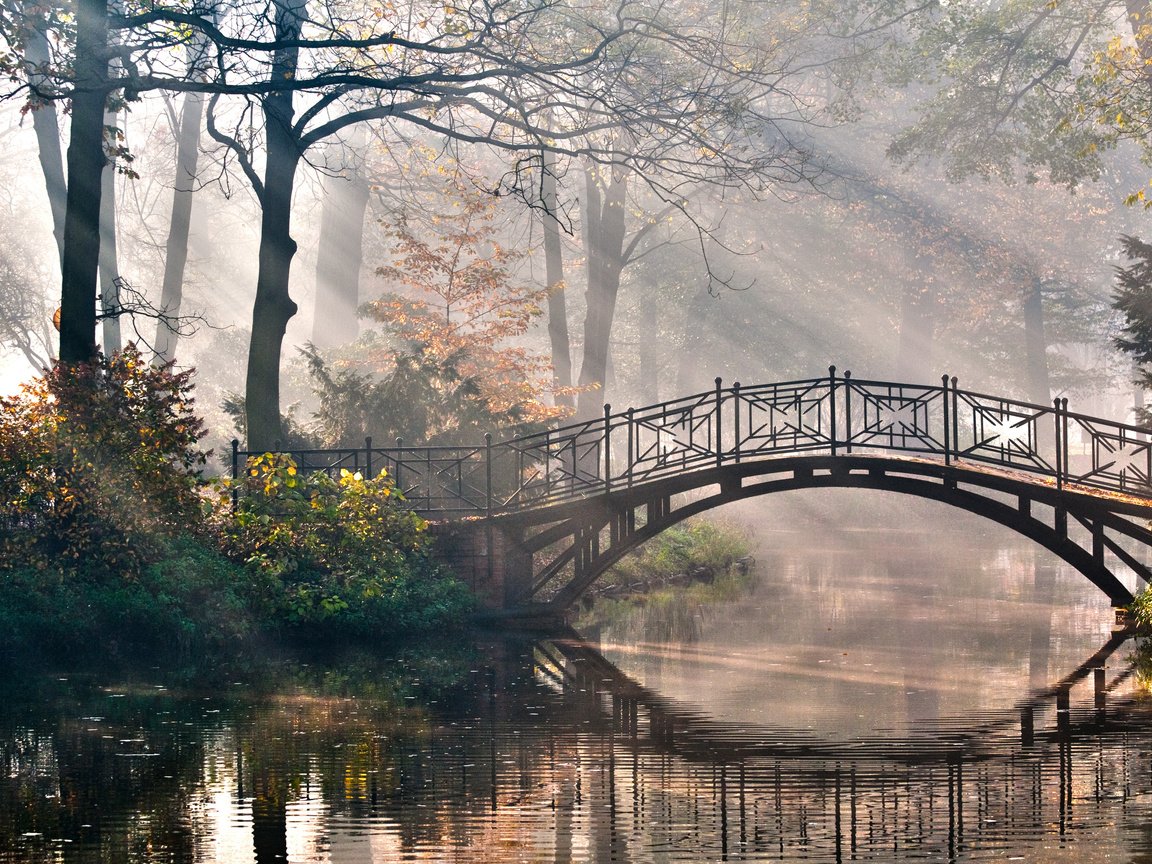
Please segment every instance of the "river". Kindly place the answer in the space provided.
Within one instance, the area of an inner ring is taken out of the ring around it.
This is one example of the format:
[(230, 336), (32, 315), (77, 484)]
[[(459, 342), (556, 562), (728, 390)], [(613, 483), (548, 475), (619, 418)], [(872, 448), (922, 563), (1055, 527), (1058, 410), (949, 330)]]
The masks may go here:
[(1042, 551), (974, 518), (908, 507), (895, 519), (869, 512), (877, 499), (864, 494), (829, 513), (810, 497), (788, 510), (743, 513), (755, 524), (756, 568), (738, 598), (702, 604), (663, 598), (547, 638), (482, 634), (465, 644), (413, 650), (397, 661), (361, 653), (304, 662), (271, 662), (211, 683), (160, 669), (129, 675), (59, 672), (8, 681), (0, 708), (0, 862), (393, 862), (953, 861), (1102, 862), (1152, 860), (1152, 705), (1143, 671), (1149, 665), (1132, 640), (1114, 636), (1108, 601), (1084, 579)]

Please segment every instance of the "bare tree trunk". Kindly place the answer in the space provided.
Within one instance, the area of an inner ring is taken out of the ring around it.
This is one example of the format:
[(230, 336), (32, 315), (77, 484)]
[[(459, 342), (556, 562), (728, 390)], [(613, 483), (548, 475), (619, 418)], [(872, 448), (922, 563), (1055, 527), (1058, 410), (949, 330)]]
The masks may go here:
[(901, 299), (900, 324), (897, 364), (897, 378), (902, 381), (911, 382), (930, 379), (934, 360), (934, 331), (935, 323), (932, 311), (933, 300), (931, 289), (919, 281), (914, 267), (905, 285)]
[[(115, 178), (116, 168), (110, 160), (105, 163), (101, 176), (99, 279), (102, 319), (103, 353), (108, 357), (122, 349), (122, 343), (119, 313), (119, 276), (117, 251)], [(115, 114), (105, 112), (105, 127), (114, 126), (117, 118)]]
[[(249, 450), (269, 449), (283, 439), (280, 411), (280, 364), (283, 340), (288, 322), (299, 308), (289, 295), (290, 267), (298, 245), (291, 236), (291, 202), (295, 175), (301, 156), (300, 143), (293, 127), (293, 95), (291, 91), (277, 91), (263, 98), (266, 142), (265, 176), (263, 182), (261, 236), (258, 259), (258, 276), (246, 380), (246, 420)], [(287, 0), (276, 3), (276, 42), (289, 45), (299, 37), (305, 6), (304, 0)], [(270, 72), (273, 79), (295, 76), (298, 62), (298, 48), (285, 46), (276, 52)]]
[(583, 388), (578, 397), (577, 418), (583, 420), (591, 419), (598, 415), (606, 399), (605, 386), (611, 331), (624, 261), (626, 178), (625, 172), (591, 166), (586, 170), (585, 235), (588, 279), (583, 352), (579, 384)]
[(369, 185), (360, 170), (350, 169), (345, 176), (328, 176), (324, 183), (325, 195), (322, 212), (316, 275), (316, 297), (312, 341), (319, 348), (329, 348), (355, 341), (358, 335), (358, 319), (360, 276), (363, 257), (362, 238), (370, 192)]
[(1050, 405), (1051, 395), (1047, 356), (1047, 342), (1043, 309), (1042, 280), (1033, 278), (1023, 299), (1022, 315), (1024, 323), (1028, 398), (1038, 405)]
[(107, 0), (78, 0), (76, 10), (76, 89), (72, 97), (70, 140), (67, 153), (68, 181), (62, 265), (60, 340), (60, 358), (63, 363), (87, 362), (95, 356), (96, 301), (100, 238), (101, 174), (106, 160), (104, 148), (104, 120), (107, 35)]
[[(555, 154), (548, 150), (544, 150), (541, 195), (543, 210), (542, 221), (545, 257), (545, 277), (548, 294), (548, 331), (550, 342), (553, 371), (553, 387), (558, 388), (570, 388), (572, 384), (572, 371), (570, 337), (567, 318), (563, 263), (563, 252), (557, 215), (558, 201), (557, 195)], [(571, 408), (575, 406), (571, 393), (556, 393), (553, 398), (556, 405)]]
[(640, 403), (644, 405), (656, 404), (660, 399), (660, 389), (659, 385), (661, 352), (659, 341), (656, 337), (659, 330), (659, 307), (657, 303), (648, 302), (641, 304), (640, 317), (640, 336), (638, 348), (639, 355), (640, 395)]
[[(64, 228), (67, 200), (67, 192), (58, 119), (54, 102), (44, 99), (32, 112), (32, 121), (37, 140), (39, 160), (45, 183), (53, 222), (53, 234), (57, 244), (58, 258), (62, 262), (64, 251)], [(44, 31), (31, 22), (25, 26), (25, 63), (28, 69), (28, 78), (33, 87), (44, 85), (45, 77), (37, 71), (42, 69), (50, 62), (49, 45)]]
[(155, 362), (162, 364), (174, 360), (178, 334), (171, 323), (180, 316), (184, 278), (187, 262), (193, 200), (198, 164), (199, 145), (204, 106), (204, 94), (189, 92), (184, 95), (177, 134), (177, 150), (170, 223), (165, 250), (165, 263), (160, 304), (161, 317), (158, 321), (154, 344)]
[[(117, 256), (116, 204), (115, 185), (116, 166), (114, 155), (109, 155), (101, 174), (100, 235), (99, 273), (102, 320), (103, 349), (105, 356), (110, 356), (122, 350), (120, 312), (120, 277)], [(114, 147), (123, 136), (118, 110), (109, 110), (106, 102), (104, 120), (106, 137), (112, 129), (116, 137), (109, 142)], [(122, 12), (121, 0), (107, 0), (109, 12), (115, 14)], [(112, 60), (109, 65), (111, 71), (116, 72), (120, 67), (119, 60)], [(110, 41), (115, 41), (115, 37), (110, 37)]]

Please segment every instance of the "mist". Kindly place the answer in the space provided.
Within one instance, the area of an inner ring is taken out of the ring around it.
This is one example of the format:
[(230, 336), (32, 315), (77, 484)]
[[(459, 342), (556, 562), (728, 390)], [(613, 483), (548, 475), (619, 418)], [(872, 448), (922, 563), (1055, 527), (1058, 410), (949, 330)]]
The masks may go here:
[[(1099, 414), (1131, 416), (1131, 365), (1111, 345), (1119, 323), (1110, 306), (1121, 235), (1141, 233), (1144, 211), (1122, 203), (1145, 176), (1138, 147), (1126, 141), (1100, 154), (1097, 169), (1070, 182), (1020, 163), (1014, 176), (957, 175), (944, 158), (892, 159), (893, 145), (922, 119), (939, 88), (855, 85), (851, 112), (836, 112), (837, 99), (825, 96), (819, 120), (789, 129), (808, 173), (801, 178), (769, 177), (758, 188), (703, 181), (680, 184), (674, 207), (637, 181), (619, 192), (625, 210), (617, 293), (605, 301), (589, 282), (602, 252), (592, 248), (589, 191), (600, 182), (599, 195), (619, 194), (608, 177), (595, 178), (580, 159), (560, 153), (555, 169), (559, 192), (552, 214), (539, 204), (540, 168), (493, 144), (454, 141), (395, 122), (364, 122), (308, 152), (292, 194), (291, 234), (297, 245), (288, 289), (298, 311), (289, 317), (281, 360), (281, 409), (307, 429), (319, 403), (300, 351), (313, 342), (327, 361), (375, 376), (387, 374), (396, 323), (366, 317), (363, 305), (392, 294), (436, 309), (443, 299), (420, 289), (432, 270), (404, 282), (376, 271), (405, 265), (396, 228), (407, 226), (415, 243), (441, 244), (466, 195), (484, 201), (485, 240), (455, 250), (461, 268), (500, 249), (517, 251), (501, 263), (502, 294), (562, 293), (563, 307), (536, 301), (521, 332), (498, 334), (496, 343), (552, 365), (548, 316), (562, 314), (573, 365), (573, 380), (555, 382), (545, 373), (529, 398), (547, 406), (577, 404), (582, 417), (603, 403), (637, 406), (709, 389), (715, 378), (749, 384), (822, 375), (831, 364), (862, 377), (929, 383), (954, 374), (965, 386), (1046, 404), (1057, 394)], [(238, 433), (219, 405), (230, 396), (243, 396), (258, 268), (260, 201), (230, 148), (201, 133), (183, 283), (182, 331), (173, 351), (177, 367), (199, 368), (200, 408), (208, 415), (216, 447)], [(32, 168), (37, 148), (31, 113), (14, 97), (4, 105), (3, 386), (9, 392), (55, 353), (55, 332), (45, 327), (58, 303), (60, 274), (44, 182)], [(114, 178), (117, 273), (142, 301), (121, 318), (123, 338), (153, 348), (173, 193), (180, 97), (149, 91), (118, 114), (123, 154)], [(589, 373), (588, 322), (604, 312), (610, 302), (606, 370)], [(548, 221), (561, 228), (562, 283), (549, 287), (544, 244)], [(242, 104), (212, 108), (218, 129), (247, 122)], [(797, 90), (829, 86), (826, 68), (798, 76)], [(246, 158), (259, 171), (265, 156), (256, 137)], [(483, 329), (498, 316), (492, 307), (466, 326)], [(839, 61), (839, 78), (869, 77)], [(1029, 301), (1042, 329), (1038, 338), (1028, 318)], [(355, 187), (365, 201), (351, 206), (346, 195)], [(814, 40), (806, 50), (830, 50)]]

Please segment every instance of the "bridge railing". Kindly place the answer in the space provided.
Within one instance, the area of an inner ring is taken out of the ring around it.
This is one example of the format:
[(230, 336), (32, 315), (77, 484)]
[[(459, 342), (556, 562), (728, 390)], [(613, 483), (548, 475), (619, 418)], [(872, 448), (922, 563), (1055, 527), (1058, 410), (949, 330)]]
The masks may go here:
[[(1065, 398), (1045, 406), (959, 389), (955, 378), (928, 385), (857, 379), (832, 367), (826, 377), (744, 387), (717, 380), (713, 390), (639, 409), (616, 412), (606, 405), (603, 417), (505, 441), (486, 440), (476, 446), (414, 446), (374, 447), (370, 438), (363, 448), (290, 451), (302, 470), (352, 470), (371, 475), (386, 469), (417, 511), (449, 515), (482, 515), (514, 511), (586, 497), (704, 468), (768, 457), (810, 452), (832, 454), (899, 452), (952, 462), (961, 461), (1028, 473), (1062, 486), (1068, 483), (1116, 492), (1142, 494), (1152, 493), (1152, 445), (1141, 427), (1069, 412)], [(234, 477), (248, 455), (234, 441)]]

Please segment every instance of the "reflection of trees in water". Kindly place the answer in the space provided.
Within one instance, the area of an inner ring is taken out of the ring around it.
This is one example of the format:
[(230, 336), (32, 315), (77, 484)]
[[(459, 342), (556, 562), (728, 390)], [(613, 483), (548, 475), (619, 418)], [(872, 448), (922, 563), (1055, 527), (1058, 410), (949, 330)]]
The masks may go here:
[[(740, 857), (881, 860), (930, 855), (957, 857), (1014, 848), (1042, 840), (1075, 842), (1110, 837), (1112, 823), (1145, 825), (1152, 774), (1148, 759), (1150, 706), (1123, 695), (1124, 675), (1095, 673), (1115, 644), (1056, 686), (1039, 691), (1016, 712), (964, 721), (938, 721), (912, 740), (839, 742), (780, 728), (730, 727), (643, 689), (585, 644), (500, 642), (465, 674), (465, 683), (424, 708), (403, 695), (356, 699), (357, 682), (347, 681), (338, 694), (311, 687), (257, 700), (95, 695), (61, 705), (65, 720), (7, 722), (0, 757), (0, 847), (18, 849), (23, 833), (98, 840), (107, 861), (138, 848), (179, 861), (220, 857), (222, 824), (240, 833), (238, 861), (329, 860), (451, 860), (658, 861), (673, 854), (705, 860)], [(154, 751), (155, 757), (118, 755)]]

